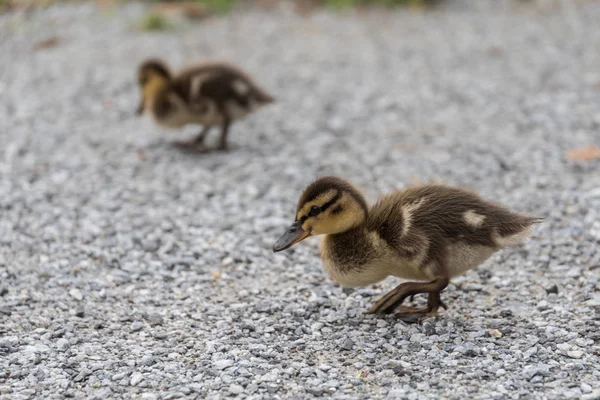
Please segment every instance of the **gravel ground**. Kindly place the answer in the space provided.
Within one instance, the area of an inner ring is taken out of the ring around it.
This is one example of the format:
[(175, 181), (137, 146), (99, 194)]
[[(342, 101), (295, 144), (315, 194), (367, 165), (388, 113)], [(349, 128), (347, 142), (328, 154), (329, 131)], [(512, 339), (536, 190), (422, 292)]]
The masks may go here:
[[(475, 10), (455, 1), (435, 12), (318, 13), (303, 19), (284, 9), (243, 11), (162, 33), (142, 33), (133, 28), (145, 10), (136, 4), (101, 14), (89, 5), (51, 7), (44, 11), (0, 16), (0, 62), (0, 398), (200, 398), (303, 399), (326, 395), (339, 399), (403, 398), (510, 399), (600, 398), (600, 253), (600, 163), (567, 161), (567, 150), (600, 142), (600, 2), (583, 2), (567, 7), (481, 2)], [(450, 309), (419, 326), (361, 314), (381, 295), (398, 283), (394, 278), (360, 290), (345, 290), (329, 281), (320, 264), (316, 238), (274, 256), (270, 247), (291, 221), (298, 196), (308, 182), (325, 173), (340, 174), (364, 188), (371, 201), (380, 193), (418, 181), (438, 181), (470, 187), (514, 209), (547, 217), (528, 244), (500, 252), (477, 270), (455, 280), (444, 293)], [(147, 119), (134, 118), (138, 97), (133, 74), (138, 62), (149, 55), (164, 55), (176, 67), (204, 58), (224, 58), (241, 64), (280, 100), (277, 104), (233, 126), (230, 153), (183, 154), (168, 144), (194, 132), (166, 133)], [(57, 35), (57, 46), (34, 51), (35, 43)]]

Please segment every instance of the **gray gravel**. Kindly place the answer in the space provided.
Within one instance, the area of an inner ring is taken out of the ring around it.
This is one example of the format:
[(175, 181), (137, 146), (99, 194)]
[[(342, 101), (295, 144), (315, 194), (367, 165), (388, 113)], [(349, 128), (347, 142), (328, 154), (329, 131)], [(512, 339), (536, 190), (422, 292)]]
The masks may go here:
[[(203, 398), (302, 399), (328, 395), (338, 399), (375, 398), (538, 399), (600, 398), (600, 253), (600, 163), (567, 161), (565, 151), (600, 142), (600, 2), (542, 2), (539, 6), (509, 2), (481, 2), (476, 9), (455, 1), (436, 12), (319, 13), (302, 19), (285, 8), (269, 11), (249, 10), (160, 33), (142, 33), (133, 28), (145, 10), (136, 4), (101, 14), (89, 5), (59, 6), (28, 14), (15, 13), (0, 16), (0, 399), (127, 397), (145, 399)], [(315, 238), (275, 256), (270, 247), (291, 220), (298, 195), (308, 182), (325, 173), (341, 174), (365, 189), (371, 200), (383, 192), (415, 182), (438, 181), (470, 187), (514, 209), (547, 217), (532, 239), (522, 247), (501, 252), (477, 270), (455, 280), (444, 294), (450, 310), (418, 327), (362, 314), (380, 295), (398, 283), (393, 279), (352, 292), (330, 282), (321, 267)], [(179, 152), (167, 143), (195, 133), (195, 129), (167, 135), (148, 120), (133, 118), (138, 96), (134, 83), (135, 64), (150, 55), (165, 55), (176, 67), (202, 58), (223, 58), (244, 65), (280, 102), (233, 127), (231, 153), (196, 156)], [(35, 43), (55, 35), (62, 41), (55, 47), (33, 51)]]

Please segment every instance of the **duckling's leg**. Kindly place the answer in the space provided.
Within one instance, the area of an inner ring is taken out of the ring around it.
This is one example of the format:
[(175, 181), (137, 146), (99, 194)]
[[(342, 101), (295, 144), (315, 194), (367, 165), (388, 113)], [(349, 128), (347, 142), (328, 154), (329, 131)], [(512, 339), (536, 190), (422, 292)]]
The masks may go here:
[(395, 317), (407, 323), (420, 323), (424, 318), (435, 317), (440, 306), (445, 309), (447, 309), (447, 305), (440, 299), (440, 292), (429, 292), (428, 299), (428, 306), (421, 309), (403, 306), (399, 306), (395, 309), (394, 316)]
[(193, 139), (193, 143), (194, 143), (197, 145), (202, 145), (206, 136), (210, 130), (212, 126), (208, 125), (204, 127), (203, 128), (196, 138)]
[[(410, 288), (415, 282), (404, 282), (380, 298), (366, 313), (367, 314), (381, 313), (385, 313), (385, 309), (383, 307), (387, 302), (395, 298), (397, 294), (402, 293)], [(407, 294), (406, 297), (413, 296), (418, 293), (414, 293), (412, 294)]]
[(220, 142), (219, 149), (222, 150), (227, 150), (227, 136), (229, 132), (230, 122), (231, 121), (227, 118), (226, 118), (223, 123), (222, 128)]
[(403, 307), (400, 313), (430, 313), (437, 310), (440, 306), (445, 307), (445, 304), (440, 300), (439, 293), (449, 284), (449, 279), (442, 277), (427, 283), (413, 282), (409, 282), (403, 283), (385, 295), (380, 299), (368, 310), (368, 314), (374, 313), (383, 314), (388, 314), (394, 312), (403, 303), (405, 299), (413, 295), (421, 293), (429, 293), (428, 304), (427, 308), (417, 309), (407, 307)]

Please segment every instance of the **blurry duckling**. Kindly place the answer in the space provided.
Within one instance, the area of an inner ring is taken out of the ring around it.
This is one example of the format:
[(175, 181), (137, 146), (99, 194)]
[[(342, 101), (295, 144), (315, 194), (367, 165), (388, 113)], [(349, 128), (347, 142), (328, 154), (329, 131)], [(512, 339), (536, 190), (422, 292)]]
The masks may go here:
[(200, 151), (204, 149), (203, 141), (213, 126), (221, 126), (220, 149), (227, 150), (227, 136), (232, 122), (245, 116), (274, 101), (273, 97), (260, 87), (244, 72), (233, 66), (218, 62), (199, 64), (184, 70), (174, 76), (163, 61), (156, 59), (149, 59), (142, 63), (138, 69), (138, 82), (142, 96), (137, 112), (139, 116), (147, 109), (159, 125), (170, 128), (180, 128), (188, 124), (199, 124), (204, 126), (201, 131), (191, 142), (177, 142), (178, 145)]
[[(532, 226), (543, 219), (518, 214), (483, 199), (477, 195), (462, 189), (441, 185), (423, 185), (395, 191), (383, 197), (370, 208), (362, 195), (352, 184), (340, 178), (331, 176), (318, 179), (307, 187), (299, 200), (294, 222), (273, 247), (274, 252), (282, 251), (310, 236), (324, 235), (321, 242), (321, 256), (325, 270), (333, 280), (346, 287), (364, 286), (378, 282), (390, 275), (409, 280), (420, 281), (402, 283), (377, 301), (366, 313), (391, 314), (408, 322), (417, 322), (426, 317), (435, 316), (440, 306), (448, 308), (439, 296), (452, 278), (478, 266), (502, 247), (521, 244), (531, 233)], [(428, 293), (427, 307), (419, 308), (401, 306), (406, 299), (420, 293)]]

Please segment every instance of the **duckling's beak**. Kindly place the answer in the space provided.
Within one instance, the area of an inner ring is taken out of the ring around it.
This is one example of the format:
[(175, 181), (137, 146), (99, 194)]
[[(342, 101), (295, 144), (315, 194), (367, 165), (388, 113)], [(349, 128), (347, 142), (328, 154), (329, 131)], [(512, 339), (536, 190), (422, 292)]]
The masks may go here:
[(311, 235), (311, 231), (305, 231), (302, 227), (301, 221), (295, 221), (273, 246), (273, 251), (276, 252), (282, 251), (290, 247), (308, 237)]

